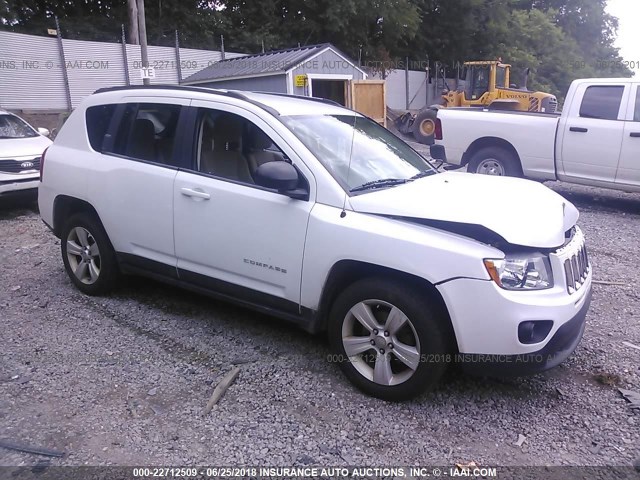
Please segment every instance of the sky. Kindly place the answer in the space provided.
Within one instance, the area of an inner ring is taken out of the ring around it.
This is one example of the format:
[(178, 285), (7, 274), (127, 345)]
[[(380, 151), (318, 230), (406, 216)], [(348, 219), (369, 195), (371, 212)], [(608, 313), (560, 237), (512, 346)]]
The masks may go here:
[(638, 20), (640, 20), (640, 0), (608, 0), (607, 11), (612, 15), (618, 17), (619, 21), (618, 37), (615, 45), (620, 49), (620, 53), (624, 60), (631, 62), (635, 62), (635, 65), (629, 64), (633, 69), (636, 78), (640, 78), (640, 28), (638, 28)]

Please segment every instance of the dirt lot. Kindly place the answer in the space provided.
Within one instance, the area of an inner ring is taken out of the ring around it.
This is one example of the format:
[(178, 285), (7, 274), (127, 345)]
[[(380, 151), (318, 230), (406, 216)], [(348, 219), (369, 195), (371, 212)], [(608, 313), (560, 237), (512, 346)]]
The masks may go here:
[[(640, 391), (640, 345), (640, 195), (551, 184), (581, 209), (581, 224), (587, 235), (596, 279), (625, 285), (596, 285), (584, 339), (571, 359), (559, 368), (535, 377), (500, 381), (470, 377), (453, 371), (438, 390), (409, 403), (393, 404), (366, 397), (354, 390), (328, 358), (327, 341), (304, 333), (276, 320), (143, 279), (131, 278), (111, 297), (88, 298), (73, 288), (63, 270), (59, 242), (40, 221), (33, 202), (0, 200), (0, 321), (2, 325), (0, 360), (0, 438), (65, 451), (65, 457), (51, 460), (51, 465), (308, 465), (446, 465), (473, 460), (482, 465), (631, 465), (640, 455), (640, 410), (633, 411), (616, 388)], [(240, 376), (210, 415), (200, 415), (216, 384), (234, 363), (241, 366)], [(42, 457), (0, 449), (0, 465), (33, 465)], [(527, 438), (521, 446), (515, 445), (521, 434)]]

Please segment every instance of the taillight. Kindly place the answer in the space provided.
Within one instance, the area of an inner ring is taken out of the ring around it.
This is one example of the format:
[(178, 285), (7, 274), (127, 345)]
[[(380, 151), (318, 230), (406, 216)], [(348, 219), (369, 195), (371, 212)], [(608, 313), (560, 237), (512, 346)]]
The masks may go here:
[(441, 119), (437, 118), (435, 120), (435, 131), (434, 136), (435, 134), (435, 139), (440, 140), (444, 139), (443, 138), (442, 129)]
[(44, 181), (43, 180), (43, 174), (45, 159), (45, 155), (49, 147), (47, 147), (43, 152), (40, 159), (39, 172), (39, 174), (40, 182)]

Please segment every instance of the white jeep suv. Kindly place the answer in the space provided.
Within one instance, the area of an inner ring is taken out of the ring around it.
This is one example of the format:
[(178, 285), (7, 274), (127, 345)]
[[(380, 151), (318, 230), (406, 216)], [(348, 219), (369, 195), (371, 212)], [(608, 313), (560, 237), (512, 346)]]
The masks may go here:
[(39, 194), (40, 211), (44, 221), (61, 240), (63, 263), (73, 283), (86, 294), (103, 294), (114, 286), (120, 273), (145, 275), (292, 321), (311, 333), (327, 331), (333, 351), (330, 356), (356, 386), (371, 395), (396, 400), (408, 398), (434, 385), (452, 361), (484, 374), (512, 375), (536, 372), (556, 366), (572, 353), (582, 336), (591, 295), (592, 273), (574, 205), (544, 186), (527, 180), (456, 173), (437, 173), (428, 162), (397, 137), (368, 118), (330, 102), (286, 95), (161, 86), (115, 88), (98, 91), (76, 108), (45, 155)]

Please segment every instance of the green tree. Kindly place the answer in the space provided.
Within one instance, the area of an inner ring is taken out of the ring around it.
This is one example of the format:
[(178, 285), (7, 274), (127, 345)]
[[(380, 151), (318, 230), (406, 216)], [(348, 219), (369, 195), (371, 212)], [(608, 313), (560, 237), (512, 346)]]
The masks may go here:
[[(403, 59), (440, 61), (451, 66), (466, 60), (494, 59), (500, 57), (519, 68), (532, 67), (532, 86), (561, 95), (565, 93), (570, 81), (581, 76), (624, 76), (632, 74), (624, 65), (614, 44), (618, 20), (605, 13), (606, 0), (263, 0), (259, 2), (244, 0), (147, 0), (145, 4), (148, 38), (151, 44), (174, 45), (176, 30), (180, 31), (180, 45), (195, 48), (220, 49), (220, 35), (224, 35), (226, 50), (248, 53), (305, 45), (331, 42), (355, 59), (362, 58), (365, 62)], [(59, 17), (64, 37), (108, 41), (120, 40), (120, 24), (128, 24), (126, 0), (107, 0), (78, 2), (54, 0), (0, 0), (0, 27), (19, 32), (46, 35), (46, 29), (54, 27), (53, 16)]]

